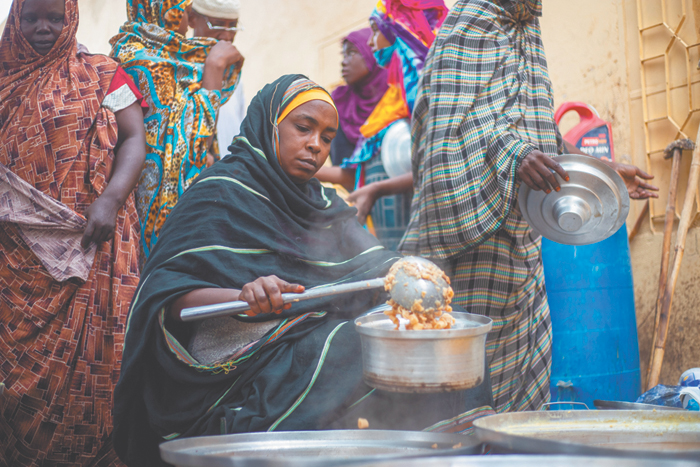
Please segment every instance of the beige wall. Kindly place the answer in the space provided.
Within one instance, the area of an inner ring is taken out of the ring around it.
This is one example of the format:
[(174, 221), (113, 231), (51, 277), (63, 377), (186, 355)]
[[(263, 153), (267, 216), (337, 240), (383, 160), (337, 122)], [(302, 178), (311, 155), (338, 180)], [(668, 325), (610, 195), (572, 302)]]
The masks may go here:
[[(661, 161), (658, 153), (647, 160), (642, 110), (637, 0), (544, 0), (541, 24), (554, 90), (556, 105), (568, 100), (583, 101), (595, 106), (603, 119), (613, 122), (613, 137), (617, 159), (652, 169), (662, 190), (661, 199), (653, 204), (653, 212), (663, 215), (670, 165)], [(347, 32), (367, 25), (367, 18), (376, 0), (242, 0), (242, 25), (245, 29), (235, 41), (247, 59), (243, 79), (248, 100), (265, 84), (286, 73), (303, 73), (327, 86), (339, 82), (340, 40)], [(700, 327), (699, 296), (696, 286), (700, 279), (700, 233), (695, 229), (689, 234), (682, 271), (676, 291), (666, 363), (662, 375), (662, 382), (674, 385), (683, 369), (700, 365), (700, 345), (693, 345)], [(642, 362), (645, 369), (648, 360), (661, 249), (661, 223), (649, 220), (631, 245)], [(81, 0), (81, 26), (78, 37), (94, 51), (108, 52), (107, 40), (114, 34), (125, 17), (124, 0)], [(684, 1), (689, 13), (682, 31), (690, 43), (696, 42), (692, 0), (667, 0), (666, 21), (677, 25)], [(647, 24), (663, 13), (656, 7), (662, 3), (643, 0), (642, 20)], [(654, 148), (663, 147), (677, 136), (674, 131), (654, 128)], [(647, 87), (664, 86), (663, 69), (652, 63), (648, 71), (651, 79)], [(647, 47), (665, 47), (666, 34), (646, 36)], [(700, 56), (694, 48), (690, 57), (690, 81), (700, 81), (695, 67)], [(665, 102), (657, 95), (649, 100), (653, 111), (665, 110)], [(643, 204), (635, 202), (627, 226), (634, 223)], [(681, 178), (680, 200), (684, 194), (688, 165), (686, 160)], [(673, 72), (671, 78), (675, 86), (687, 79), (686, 74)], [(671, 69), (676, 70), (685, 58), (673, 55)], [(577, 121), (570, 115), (562, 123), (564, 132)], [(674, 102), (683, 102), (682, 89), (672, 90)], [(698, 121), (692, 120), (686, 129), (693, 139)], [(684, 112), (680, 104), (672, 113)], [(694, 89), (700, 92), (700, 84), (693, 84)]]
[[(351, 31), (368, 26), (368, 18), (377, 0), (241, 0), (241, 25), (244, 29), (237, 37), (235, 43), (246, 58), (242, 79), (248, 100), (266, 84), (284, 74), (301, 73), (327, 86), (335, 84), (340, 80), (340, 66), (341, 38)], [(119, 27), (126, 19), (125, 0), (80, 0), (81, 23), (77, 38), (95, 53), (109, 53), (109, 39), (118, 32)], [(446, 0), (447, 6), (452, 6), (456, 0)]]
[(96, 53), (108, 54), (110, 50), (109, 39), (118, 33), (119, 28), (126, 20), (126, 0), (79, 0), (79, 4), (80, 24), (77, 37), (79, 42), (87, 46), (91, 52)]

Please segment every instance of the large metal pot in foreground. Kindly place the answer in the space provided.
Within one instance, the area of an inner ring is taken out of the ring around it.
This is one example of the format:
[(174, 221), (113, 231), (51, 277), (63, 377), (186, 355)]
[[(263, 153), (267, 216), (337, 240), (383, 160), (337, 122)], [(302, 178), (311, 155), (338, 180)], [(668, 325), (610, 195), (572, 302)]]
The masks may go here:
[(679, 460), (660, 460), (628, 459), (579, 456), (522, 456), (514, 455), (502, 456), (487, 456), (451, 457), (420, 459), (408, 459), (370, 462), (362, 465), (362, 467), (546, 467), (652, 467), (697, 467), (698, 463)]
[(161, 459), (178, 467), (321, 467), (411, 457), (466, 455), (482, 454), (482, 446), (476, 439), (457, 434), (393, 431), (361, 430), (253, 433), (191, 438), (166, 442), (160, 445)]
[(636, 457), (651, 459), (679, 459), (700, 460), (700, 413), (684, 411), (614, 411), (579, 410), (575, 411), (551, 411), (508, 413), (485, 417), (474, 421), (477, 436), (482, 442), (497, 448), (498, 452), (545, 454), (567, 454)]
[(395, 329), (395, 324), (382, 312), (391, 309), (387, 304), (376, 308), (369, 314), (356, 319), (356, 329), (361, 336), (364, 380), (368, 385), (381, 390), (408, 393), (430, 393), (463, 390), (478, 386), (484, 380), (485, 362), (485, 344), (487, 335), (492, 326), (492, 320), (486, 317), (467, 313), (452, 312), (456, 322), (451, 329), (410, 331)]

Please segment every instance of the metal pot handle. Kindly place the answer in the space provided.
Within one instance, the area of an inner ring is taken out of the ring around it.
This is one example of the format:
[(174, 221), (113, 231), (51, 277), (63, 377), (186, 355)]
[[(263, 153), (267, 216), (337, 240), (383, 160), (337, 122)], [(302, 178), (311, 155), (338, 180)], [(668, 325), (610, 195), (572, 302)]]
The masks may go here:
[(560, 405), (564, 404), (569, 405), (582, 405), (587, 410), (591, 410), (586, 404), (582, 402), (568, 401), (559, 401), (557, 402), (551, 402), (543, 404), (542, 408), (539, 410), (543, 411), (547, 411), (546, 408), (548, 409), (550, 405)]

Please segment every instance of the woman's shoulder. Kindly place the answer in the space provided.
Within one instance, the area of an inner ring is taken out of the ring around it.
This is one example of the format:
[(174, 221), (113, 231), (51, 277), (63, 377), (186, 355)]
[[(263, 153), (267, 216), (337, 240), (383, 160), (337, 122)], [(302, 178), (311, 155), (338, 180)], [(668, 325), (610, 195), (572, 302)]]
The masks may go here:
[(126, 73), (121, 66), (118, 66), (114, 74), (102, 105), (113, 112), (117, 112), (131, 105), (137, 101), (144, 111), (148, 110), (148, 105), (145, 103), (143, 94), (139, 90), (137, 86), (130, 75)]

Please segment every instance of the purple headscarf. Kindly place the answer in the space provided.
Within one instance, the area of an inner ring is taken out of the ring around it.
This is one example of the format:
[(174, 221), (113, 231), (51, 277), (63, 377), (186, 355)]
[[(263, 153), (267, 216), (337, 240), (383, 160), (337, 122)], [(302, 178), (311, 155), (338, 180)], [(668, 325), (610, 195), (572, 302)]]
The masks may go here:
[(376, 105), (385, 93), (388, 87), (386, 70), (378, 66), (373, 54), (368, 44), (372, 32), (370, 28), (365, 28), (349, 34), (344, 40), (353, 44), (360, 52), (369, 71), (368, 76), (354, 86), (347, 85), (338, 87), (333, 91), (332, 96), (338, 110), (341, 127), (349, 142), (355, 145), (361, 135), (359, 130), (374, 109)]

